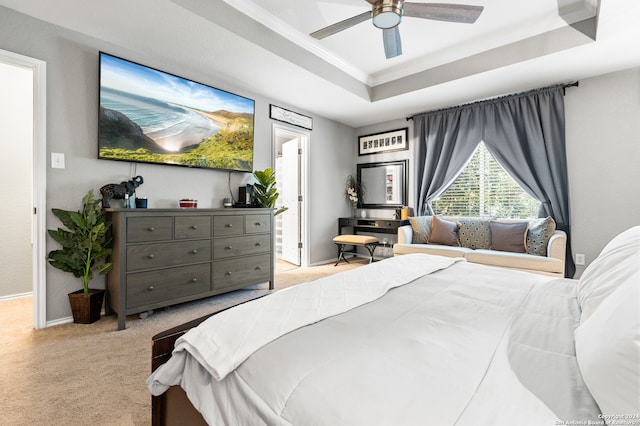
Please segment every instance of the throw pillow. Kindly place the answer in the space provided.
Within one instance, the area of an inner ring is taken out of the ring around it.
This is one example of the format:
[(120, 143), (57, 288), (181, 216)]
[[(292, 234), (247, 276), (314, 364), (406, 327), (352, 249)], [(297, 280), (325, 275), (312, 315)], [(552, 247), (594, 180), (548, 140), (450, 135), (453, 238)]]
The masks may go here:
[(491, 239), (491, 248), (494, 250), (505, 251), (519, 253), (526, 253), (526, 237), (528, 222), (508, 222), (490, 221)]
[(455, 222), (444, 220), (437, 216), (432, 216), (432, 224), (431, 231), (428, 242), (432, 244), (439, 244), (451, 246), (459, 246), (458, 232), (459, 224)]
[(428, 243), (431, 227), (431, 216), (419, 216), (415, 217), (408, 217), (409, 221), (412, 228), (412, 244), (426, 244)]
[(549, 240), (555, 231), (556, 229), (556, 224), (553, 218), (548, 217), (530, 221), (527, 233), (527, 250), (529, 254), (541, 256), (547, 256), (547, 247)]
[(460, 224), (459, 235), (460, 246), (474, 249), (489, 249), (491, 246), (491, 236), (489, 222), (489, 218), (469, 217), (458, 218)]

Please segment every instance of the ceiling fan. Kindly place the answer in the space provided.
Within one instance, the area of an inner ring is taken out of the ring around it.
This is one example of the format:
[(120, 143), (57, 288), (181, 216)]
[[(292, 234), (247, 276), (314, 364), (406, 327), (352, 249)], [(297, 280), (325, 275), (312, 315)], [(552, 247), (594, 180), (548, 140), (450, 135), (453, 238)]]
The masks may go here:
[(321, 39), (337, 33), (367, 20), (371, 19), (374, 26), (383, 30), (383, 40), (386, 58), (392, 58), (402, 54), (401, 40), (398, 26), (403, 16), (459, 23), (474, 23), (483, 11), (483, 6), (440, 3), (422, 3), (406, 2), (402, 0), (364, 0), (371, 4), (371, 10), (344, 20), (321, 29), (310, 34), (314, 38)]

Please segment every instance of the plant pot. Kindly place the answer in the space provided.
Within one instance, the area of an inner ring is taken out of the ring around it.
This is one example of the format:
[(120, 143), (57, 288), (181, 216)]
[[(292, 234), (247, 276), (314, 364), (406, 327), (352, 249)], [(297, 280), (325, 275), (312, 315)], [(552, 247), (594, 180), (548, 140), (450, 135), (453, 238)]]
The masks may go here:
[(83, 290), (79, 290), (68, 294), (74, 320), (74, 323), (90, 324), (99, 320), (101, 315), (102, 306), (105, 294), (105, 290), (89, 289), (89, 294), (85, 295)]

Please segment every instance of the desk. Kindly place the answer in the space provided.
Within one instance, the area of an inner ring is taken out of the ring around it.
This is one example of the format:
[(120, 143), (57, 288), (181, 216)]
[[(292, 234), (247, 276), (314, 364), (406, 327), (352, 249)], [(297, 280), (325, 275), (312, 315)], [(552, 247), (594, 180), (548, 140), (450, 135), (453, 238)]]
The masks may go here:
[(397, 229), (401, 226), (408, 225), (411, 223), (407, 219), (375, 218), (339, 218), (338, 223), (338, 234), (340, 235), (344, 234), (343, 228), (353, 228), (353, 234), (357, 234), (358, 231), (370, 233), (374, 233), (397, 234)]

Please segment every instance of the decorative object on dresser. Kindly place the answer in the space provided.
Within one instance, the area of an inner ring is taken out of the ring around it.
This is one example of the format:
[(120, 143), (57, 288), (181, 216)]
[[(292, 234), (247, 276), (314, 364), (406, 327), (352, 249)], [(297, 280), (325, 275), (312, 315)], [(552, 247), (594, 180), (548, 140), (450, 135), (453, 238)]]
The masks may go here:
[(95, 199), (93, 188), (82, 199), (83, 206), (82, 211), (71, 211), (53, 208), (52, 212), (68, 230), (59, 228), (55, 230), (48, 230), (49, 235), (63, 247), (59, 249), (48, 252), (48, 260), (51, 265), (82, 279), (83, 289), (69, 294), (74, 322), (88, 324), (97, 321), (100, 317), (105, 290), (89, 289), (89, 283), (93, 277), (93, 271), (103, 275), (111, 270), (112, 264), (104, 261), (111, 253), (111, 241), (107, 234), (110, 225), (104, 212), (100, 206), (100, 199)]
[[(256, 182), (253, 186), (253, 193), (257, 207), (268, 208), (274, 208), (279, 195), (276, 189), (275, 173), (273, 169), (268, 168), (263, 171), (256, 170), (253, 174)], [(288, 209), (286, 206), (282, 206), (275, 211), (274, 216), (282, 213)]]
[(236, 209), (107, 209), (111, 219), (114, 244), (112, 257), (113, 269), (107, 278), (107, 312), (116, 311), (118, 316), (118, 329), (125, 329), (126, 315), (149, 312), (154, 309), (203, 298), (257, 284), (269, 282), (269, 289), (274, 289), (273, 224), (273, 210), (256, 208)]
[(145, 182), (142, 176), (136, 176), (128, 181), (124, 181), (119, 184), (107, 184), (100, 188), (100, 192), (103, 198), (102, 201), (102, 207), (107, 208), (111, 207), (109, 202), (113, 199), (127, 199), (131, 197), (135, 194), (135, 190), (142, 184)]
[(197, 200), (193, 199), (181, 199), (179, 202), (179, 207), (182, 208), (197, 208)]

